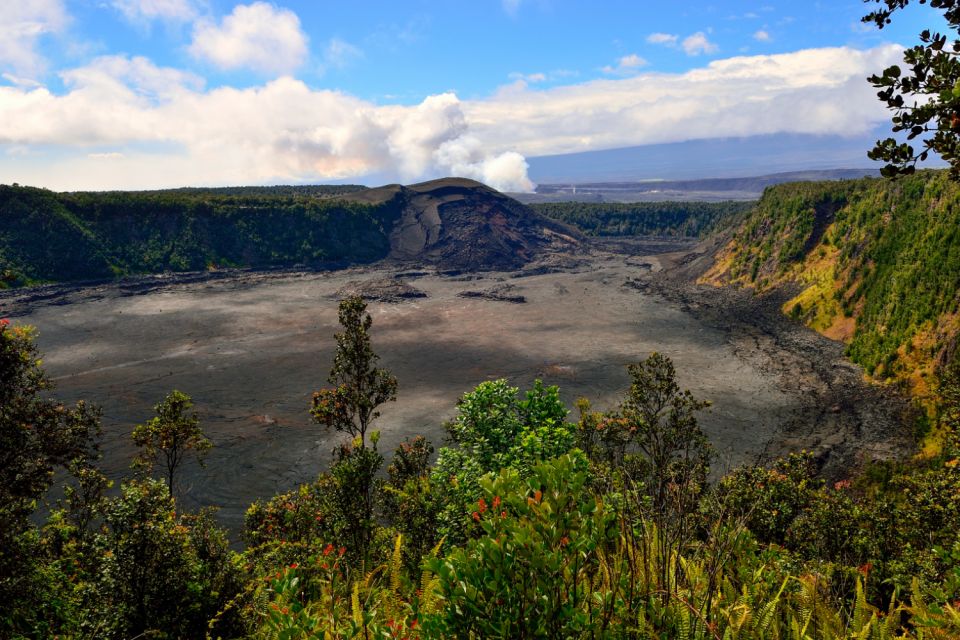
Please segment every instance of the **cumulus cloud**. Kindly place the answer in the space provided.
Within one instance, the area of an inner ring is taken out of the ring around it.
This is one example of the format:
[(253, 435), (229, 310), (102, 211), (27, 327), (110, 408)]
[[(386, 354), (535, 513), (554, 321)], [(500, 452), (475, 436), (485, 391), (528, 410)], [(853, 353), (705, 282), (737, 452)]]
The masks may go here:
[(771, 36), (768, 31), (762, 29), (757, 31), (753, 34), (753, 38), (758, 41), (763, 42), (768, 42), (772, 40)]
[(432, 96), (413, 106), (379, 105), (339, 92), (313, 89), (288, 76), (249, 88), (205, 87), (200, 77), (174, 69), (159, 67), (145, 59), (110, 56), (62, 74), (66, 90), (61, 96), (37, 86), (0, 86), (0, 150), (40, 154), (56, 149), (56, 160), (30, 163), (9, 155), (0, 164), (5, 180), (59, 188), (140, 188), (203, 184), (249, 184), (341, 180), (368, 182), (411, 181), (447, 175), (471, 177), (508, 191), (530, 189), (525, 157), (697, 139), (787, 133), (851, 136), (865, 134), (889, 117), (864, 77), (902, 60), (902, 46), (886, 45), (871, 49), (822, 48), (768, 56), (743, 56), (714, 61), (686, 73), (647, 73), (544, 89), (521, 84), (483, 100), (461, 101), (452, 93)]
[(670, 34), (658, 32), (649, 35), (646, 39), (647, 42), (652, 44), (671, 45), (675, 45), (678, 40), (678, 36), (674, 34)]
[(37, 50), (39, 39), (47, 34), (62, 32), (69, 18), (61, 0), (32, 0), (28, 2), (20, 0), (0, 1), (0, 69), (11, 71), (18, 76), (26, 76), (26, 81), (42, 73), (46, 62)]
[(710, 41), (705, 33), (701, 31), (693, 34), (684, 39), (681, 46), (688, 55), (693, 56), (704, 54), (712, 54), (718, 51), (718, 46)]
[[(492, 150), (472, 135), (459, 98), (450, 93), (432, 96), (413, 106), (380, 106), (336, 91), (314, 90), (294, 78), (283, 77), (257, 87), (204, 89), (200, 79), (190, 74), (156, 66), (146, 59), (110, 56), (62, 74), (68, 92), (58, 96), (44, 88), (0, 87), (0, 146), (55, 145), (69, 160), (46, 166), (34, 176), (17, 172), (31, 171), (29, 167), (0, 165), (8, 179), (58, 188), (141, 188), (196, 184), (247, 184), (355, 179), (366, 177), (408, 181), (451, 174), (474, 178), (504, 190), (531, 190), (524, 159), (510, 150)], [(111, 171), (103, 172), (103, 161), (111, 160)]]
[(193, 19), (197, 14), (196, 8), (192, 0), (112, 0), (111, 5), (121, 12), (130, 21), (140, 21), (158, 19), (185, 21)]
[(292, 72), (302, 64), (306, 57), (308, 50), (306, 34), (302, 31), (299, 19), (294, 12), (263, 2), (255, 2), (249, 5), (239, 5), (218, 24), (208, 19), (199, 20), (194, 27), (193, 40), (188, 51), (195, 57), (206, 60), (223, 69), (247, 68), (269, 74), (280, 74)]
[(640, 68), (648, 64), (647, 60), (635, 54), (629, 54), (620, 58), (615, 66), (607, 65), (601, 69), (605, 74), (624, 75), (636, 72)]

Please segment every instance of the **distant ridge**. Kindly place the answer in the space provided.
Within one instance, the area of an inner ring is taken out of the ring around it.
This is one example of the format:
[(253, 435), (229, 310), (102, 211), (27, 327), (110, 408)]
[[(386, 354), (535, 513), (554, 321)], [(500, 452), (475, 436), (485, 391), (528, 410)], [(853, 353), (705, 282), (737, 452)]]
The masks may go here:
[[(839, 167), (856, 168), (879, 168), (879, 164), (868, 159), (867, 151), (873, 147), (877, 139), (891, 135), (887, 127), (879, 125), (872, 130), (849, 136), (800, 134), (765, 134), (739, 137), (709, 138), (543, 156), (527, 157), (529, 178), (536, 183), (593, 182), (616, 182), (652, 179), (689, 180), (707, 177), (726, 178), (811, 170), (831, 170)], [(938, 163), (931, 160), (930, 166)]]
[(759, 198), (767, 187), (790, 182), (800, 182), (856, 179), (880, 175), (876, 169), (843, 169), (834, 169), (794, 171), (746, 177), (712, 178), (681, 180), (659, 180), (639, 181), (547, 183), (538, 185), (534, 194), (510, 194), (521, 201), (527, 203), (570, 201), (597, 202), (631, 202), (688, 200), (693, 201), (740, 200), (754, 200)]

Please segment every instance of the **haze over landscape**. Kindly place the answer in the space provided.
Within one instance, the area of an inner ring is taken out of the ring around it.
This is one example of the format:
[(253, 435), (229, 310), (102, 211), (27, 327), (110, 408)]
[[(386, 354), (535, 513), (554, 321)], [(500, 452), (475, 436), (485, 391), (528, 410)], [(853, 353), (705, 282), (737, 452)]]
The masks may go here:
[(960, 637), (960, 0), (605, 2), (516, 0), (320, 3), (303, 0), (26, 0), (0, 3), (0, 640), (636, 638), (701, 640), (919, 640)]

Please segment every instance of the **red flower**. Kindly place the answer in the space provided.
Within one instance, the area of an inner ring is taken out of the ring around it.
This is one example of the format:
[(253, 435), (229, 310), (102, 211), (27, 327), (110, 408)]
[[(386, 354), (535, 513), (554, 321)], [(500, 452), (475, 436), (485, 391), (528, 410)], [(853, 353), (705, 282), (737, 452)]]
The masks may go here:
[(8, 326), (9, 326), (10, 322), (8, 318), (4, 318), (0, 319), (0, 328), (4, 328)]
[(506, 511), (501, 511), (500, 518), (501, 516), (501, 520), (502, 519), (506, 518)]
[(338, 555), (341, 557), (345, 554), (346, 550), (347, 549), (343, 546), (341, 546), (338, 551)]
[(480, 520), (480, 514), (476, 511), (472, 513), (473, 520), (479, 522)]
[(534, 495), (534, 501), (538, 503), (540, 503), (540, 502), (542, 498), (542, 492), (541, 490), (537, 490)]
[(291, 569), (297, 569), (299, 565), (295, 562), (296, 563), (292, 563), (289, 567)]
[(570, 543), (569, 542), (569, 538), (567, 536), (563, 536), (560, 540), (560, 544), (561, 546), (565, 546)]
[(495, 509), (499, 507), (501, 503), (501, 499), (499, 496), (495, 496), (495, 497), (492, 504), (493, 508)]
[(328, 545), (324, 548), (323, 553), (324, 556), (328, 556), (333, 552), (334, 548), (335, 547), (331, 544), (333, 543), (328, 543)]

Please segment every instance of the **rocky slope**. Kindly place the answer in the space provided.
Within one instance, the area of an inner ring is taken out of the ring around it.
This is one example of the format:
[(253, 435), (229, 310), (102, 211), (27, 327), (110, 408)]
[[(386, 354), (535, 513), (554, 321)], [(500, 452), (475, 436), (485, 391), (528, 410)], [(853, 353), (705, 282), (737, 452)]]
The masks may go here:
[(581, 234), (571, 227), (538, 214), (525, 205), (478, 182), (457, 178), (447, 178), (408, 186), (391, 185), (346, 196), (350, 200), (393, 207), (400, 212), (389, 233), (390, 251), (388, 256), (394, 260), (433, 264), (445, 269), (475, 271), (516, 269), (547, 252), (575, 249), (580, 244)]
[(779, 292), (785, 294), (781, 310), (827, 336), (845, 344), (848, 356), (876, 380), (900, 383), (922, 401), (932, 394), (939, 368), (956, 356), (960, 306), (960, 187), (943, 172), (925, 172), (895, 181), (877, 179), (781, 185), (768, 189), (757, 207), (720, 250), (702, 281), (722, 285), (731, 284), (753, 289), (760, 294)]

